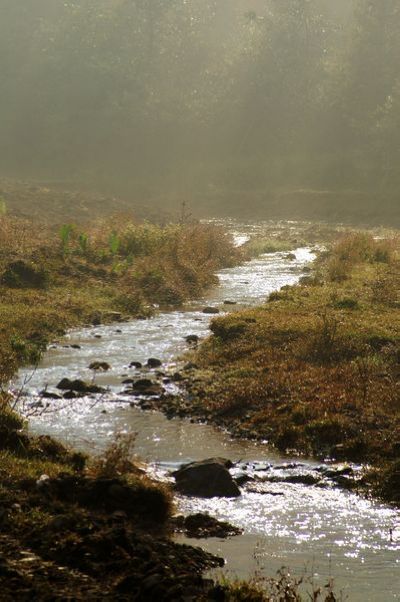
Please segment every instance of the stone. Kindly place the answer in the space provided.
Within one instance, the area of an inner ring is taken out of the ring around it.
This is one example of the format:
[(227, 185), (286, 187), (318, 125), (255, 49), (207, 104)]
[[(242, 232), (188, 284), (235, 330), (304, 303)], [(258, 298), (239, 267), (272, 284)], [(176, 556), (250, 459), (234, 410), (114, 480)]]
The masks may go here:
[[(58, 389), (67, 391), (72, 392), (84, 394), (93, 393), (104, 393), (105, 389), (94, 384), (89, 384), (80, 379), (76, 379), (72, 381), (68, 378), (64, 378), (58, 383), (57, 387)], [(67, 397), (64, 395), (65, 399)]]
[(186, 342), (189, 344), (197, 344), (199, 340), (199, 338), (197, 335), (193, 334), (185, 337)]
[(202, 311), (202, 313), (207, 314), (219, 314), (220, 312), (220, 311), (218, 308), (214, 307), (207, 306), (209, 307), (205, 307)]
[(71, 386), (71, 380), (67, 378), (63, 378), (57, 385), (56, 387), (61, 390), (69, 390), (71, 389), (70, 384)]
[(228, 469), (232, 464), (228, 461), (220, 458), (213, 458), (196, 462), (185, 465), (172, 473), (176, 481), (176, 490), (185, 495), (207, 498), (218, 497), (236, 497), (240, 496), (240, 492), (239, 488), (233, 479)]
[(134, 361), (130, 363), (129, 366), (131, 368), (141, 369), (142, 367), (142, 363), (137, 361)]
[(181, 515), (172, 519), (172, 523), (176, 530), (184, 532), (188, 537), (195, 538), (203, 538), (212, 537), (225, 538), (241, 534), (244, 531), (227, 522), (219, 521), (207, 514), (197, 513), (186, 517)]
[(89, 365), (89, 369), (91, 370), (100, 371), (107, 371), (111, 369), (111, 368), (110, 364), (104, 361), (94, 361)]
[(123, 392), (125, 394), (137, 396), (160, 396), (163, 392), (162, 386), (157, 383), (149, 379), (140, 379), (131, 383), (131, 387)]
[(155, 358), (149, 358), (147, 361), (147, 366), (150, 368), (157, 368), (161, 366), (162, 364), (162, 363), (159, 359)]
[(59, 395), (59, 394), (49, 391), (44, 390), (40, 392), (40, 396), (45, 399), (54, 399), (52, 400), (62, 399), (61, 395)]

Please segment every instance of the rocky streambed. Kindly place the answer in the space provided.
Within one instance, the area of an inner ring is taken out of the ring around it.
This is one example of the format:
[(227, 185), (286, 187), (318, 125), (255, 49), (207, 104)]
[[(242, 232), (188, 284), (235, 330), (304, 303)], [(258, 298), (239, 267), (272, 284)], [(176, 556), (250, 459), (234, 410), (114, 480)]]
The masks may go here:
[[(176, 537), (178, 541), (193, 543), (225, 558), (227, 571), (240, 577), (249, 577), (256, 571), (269, 576), (285, 565), (300, 576), (306, 571), (317, 584), (324, 585), (330, 576), (334, 576), (337, 591), (341, 590), (352, 600), (396, 600), (400, 594), (400, 513), (391, 507), (362, 498), (353, 492), (363, 470), (359, 466), (337, 465), (280, 456), (261, 441), (247, 441), (232, 437), (225, 431), (191, 419), (190, 395), (183, 404), (175, 402), (181, 380), (190, 377), (190, 367), (176, 359), (199, 339), (207, 335), (209, 322), (214, 314), (262, 302), (270, 292), (297, 281), (313, 257), (309, 248), (296, 248), (291, 254), (279, 253), (263, 255), (241, 266), (224, 270), (219, 274), (220, 284), (207, 297), (176, 311), (160, 312), (149, 320), (86, 328), (69, 333), (64, 341), (51, 347), (36, 370), (23, 370), (15, 386), (22, 388), (21, 404), (30, 421), (32, 431), (53, 435), (83, 450), (94, 452), (104, 450), (117, 432), (137, 433), (135, 451), (150, 464), (152, 473), (160, 478), (173, 481), (171, 474), (183, 464), (215, 457), (230, 461), (228, 471), (240, 494), (232, 497), (203, 497), (178, 493), (179, 511), (184, 514), (208, 513), (220, 520), (235, 525), (243, 534), (223, 540), (217, 528), (212, 539), (198, 539), (199, 531), (180, 529), (186, 533)], [(253, 233), (256, 227), (230, 223), (231, 227), (240, 242)]]

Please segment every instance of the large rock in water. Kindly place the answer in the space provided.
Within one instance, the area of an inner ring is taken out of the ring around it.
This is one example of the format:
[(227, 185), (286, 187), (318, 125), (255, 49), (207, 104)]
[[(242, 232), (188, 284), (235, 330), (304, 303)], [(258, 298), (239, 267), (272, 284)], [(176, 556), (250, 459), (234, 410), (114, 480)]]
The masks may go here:
[(196, 462), (185, 465), (176, 471), (172, 473), (176, 481), (176, 490), (183, 494), (191, 496), (207, 498), (218, 497), (237, 497), (241, 494), (228, 469), (230, 462), (219, 458), (213, 458)]

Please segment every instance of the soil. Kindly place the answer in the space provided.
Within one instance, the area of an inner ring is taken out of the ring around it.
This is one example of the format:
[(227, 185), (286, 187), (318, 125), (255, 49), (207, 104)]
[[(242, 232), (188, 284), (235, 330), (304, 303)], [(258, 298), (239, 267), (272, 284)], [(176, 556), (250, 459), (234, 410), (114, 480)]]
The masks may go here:
[(120, 478), (99, 478), (66, 473), (54, 478), (43, 476), (37, 480), (27, 478), (12, 482), (3, 481), (0, 490), (0, 584), (2, 600), (100, 600), (213, 600), (217, 590), (212, 581), (202, 578), (202, 572), (208, 568), (222, 566), (224, 561), (200, 549), (171, 542), (169, 535), (169, 508), (161, 491), (154, 486), (135, 486)]

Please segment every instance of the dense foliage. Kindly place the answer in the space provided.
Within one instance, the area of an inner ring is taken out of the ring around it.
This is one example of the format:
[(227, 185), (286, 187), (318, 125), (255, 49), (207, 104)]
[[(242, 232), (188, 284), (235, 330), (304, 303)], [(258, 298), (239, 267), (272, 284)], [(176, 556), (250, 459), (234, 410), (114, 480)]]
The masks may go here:
[(395, 215), (400, 182), (397, 168), (400, 150), (400, 83), (397, 59), (400, 48), (400, 8), (396, 0), (211, 0), (93, 0), (0, 1), (0, 71), (2, 76), (0, 154), (4, 174), (84, 182), (141, 198), (200, 198), (229, 211), (242, 204), (246, 191), (246, 207), (282, 207), (282, 199), (290, 206), (310, 202), (313, 210), (332, 217), (347, 211), (349, 204), (363, 208), (366, 216), (379, 210)]

